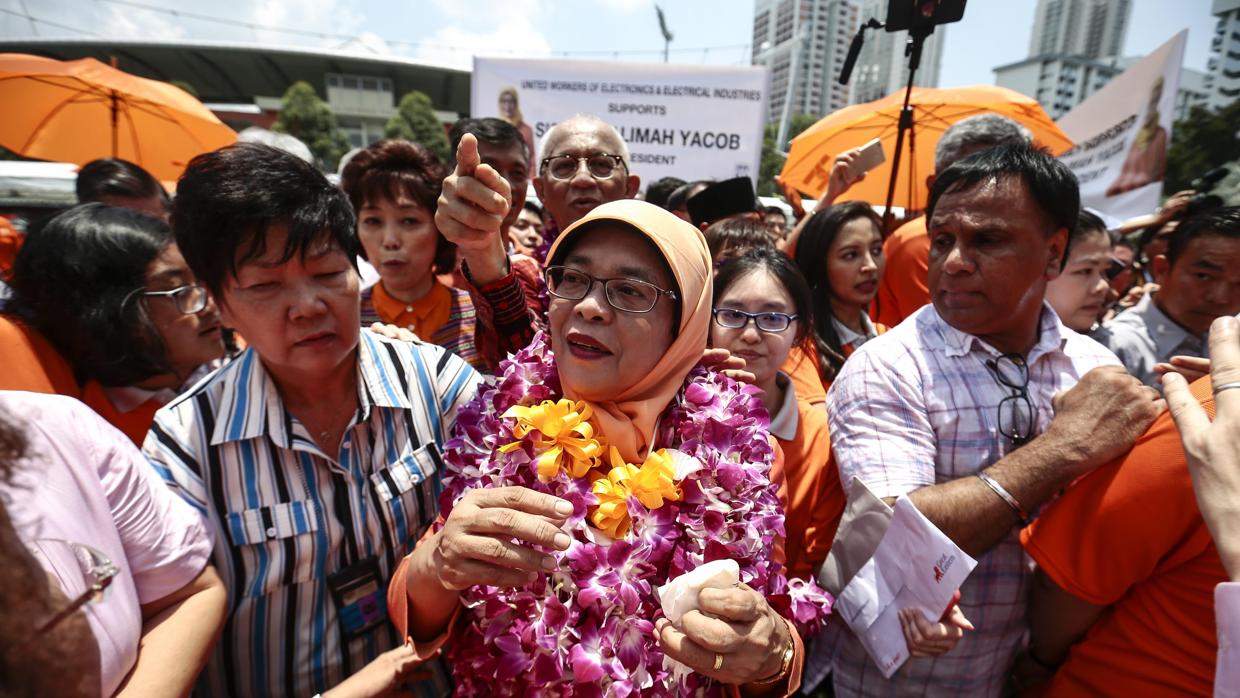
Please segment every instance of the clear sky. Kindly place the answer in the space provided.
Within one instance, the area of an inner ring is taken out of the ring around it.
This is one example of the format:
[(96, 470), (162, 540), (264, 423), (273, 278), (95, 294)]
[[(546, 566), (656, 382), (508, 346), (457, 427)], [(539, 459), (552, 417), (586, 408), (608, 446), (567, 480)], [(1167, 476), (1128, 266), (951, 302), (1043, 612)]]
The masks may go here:
[[(210, 0), (0, 0), (0, 37), (58, 36), (212, 40), (339, 47), (353, 42), (377, 51), (467, 67), (473, 54), (508, 56), (661, 61), (663, 45), (652, 0)], [(991, 68), (1026, 58), (1035, 0), (971, 0), (962, 22), (948, 26), (940, 80), (941, 87), (994, 82)], [(673, 35), (671, 60), (682, 63), (741, 64), (749, 63), (753, 0), (662, 0)], [(1125, 49), (1126, 56), (1148, 53), (1184, 27), (1190, 30), (1185, 66), (1205, 70), (1214, 23), (1209, 0), (1134, 0)], [(32, 23), (21, 15), (28, 14), (45, 21)], [(194, 13), (229, 22), (193, 18)]]

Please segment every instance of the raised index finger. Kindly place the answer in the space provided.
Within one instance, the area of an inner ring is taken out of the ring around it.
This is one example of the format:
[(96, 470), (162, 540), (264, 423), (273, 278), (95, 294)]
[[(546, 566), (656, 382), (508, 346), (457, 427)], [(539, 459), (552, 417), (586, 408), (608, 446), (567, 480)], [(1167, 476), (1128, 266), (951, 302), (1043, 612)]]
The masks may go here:
[[(1240, 382), (1240, 321), (1230, 315), (1215, 319), (1212, 324), (1209, 337), (1210, 371), (1212, 384), (1216, 390), (1221, 386)], [(1217, 414), (1232, 419), (1240, 419), (1240, 389), (1229, 389), (1215, 394)]]
[(467, 133), (462, 138), (457, 148), (455, 173), (459, 176), (473, 176), (474, 170), (480, 163), (480, 159), (476, 137), (472, 134)]

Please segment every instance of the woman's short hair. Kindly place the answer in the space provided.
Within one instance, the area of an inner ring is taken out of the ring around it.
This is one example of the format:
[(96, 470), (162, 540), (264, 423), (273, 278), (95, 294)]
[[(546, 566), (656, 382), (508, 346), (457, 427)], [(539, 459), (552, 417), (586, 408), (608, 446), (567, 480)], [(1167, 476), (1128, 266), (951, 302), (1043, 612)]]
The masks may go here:
[(827, 261), (829, 250), (843, 227), (852, 220), (863, 218), (870, 220), (881, 231), (882, 220), (868, 203), (857, 201), (835, 205), (816, 211), (805, 224), (795, 250), (795, 261), (810, 286), (814, 307), (815, 346), (819, 357), (819, 371), (826, 381), (833, 380), (845, 360), (843, 345), (832, 321), (831, 299), (832, 293), (827, 267)]
[(239, 266), (265, 254), (269, 227), (284, 224), (288, 232), (279, 262), (286, 262), (295, 255), (304, 256), (325, 239), (339, 247), (353, 263), (360, 250), (356, 235), (354, 213), (344, 193), (312, 165), (283, 150), (256, 143), (238, 143), (193, 158), (178, 183), (171, 224), (179, 247), (194, 276), (220, 299), (226, 278), (235, 278)]
[[(433, 220), (447, 170), (429, 149), (417, 143), (399, 139), (385, 139), (376, 142), (356, 153), (343, 170), (341, 176), (341, 186), (356, 212), (366, 205), (385, 198), (394, 202), (403, 194), (428, 212)], [(455, 246), (438, 233), (433, 269), (438, 274), (451, 272), (455, 264)]]
[(711, 304), (716, 307), (726, 291), (733, 283), (753, 272), (764, 271), (772, 275), (784, 288), (792, 299), (798, 325), (794, 343), (798, 346), (809, 339), (814, 325), (813, 301), (809, 287), (802, 273), (787, 255), (771, 247), (753, 247), (743, 254), (727, 261), (719, 270), (714, 280), (714, 297)]
[(15, 258), (10, 281), (13, 293), (7, 309), (44, 335), (73, 367), (79, 380), (95, 379), (105, 386), (128, 386), (171, 371), (166, 360), (166, 349), (159, 333), (148, 318), (136, 293), (145, 287), (148, 266), (173, 239), (166, 223), (136, 211), (91, 202), (66, 210), (29, 235)]
[(725, 218), (708, 226), (703, 233), (713, 260), (723, 251), (735, 248), (753, 249), (758, 248), (773, 248), (774, 244), (768, 228), (762, 221), (749, 217)]

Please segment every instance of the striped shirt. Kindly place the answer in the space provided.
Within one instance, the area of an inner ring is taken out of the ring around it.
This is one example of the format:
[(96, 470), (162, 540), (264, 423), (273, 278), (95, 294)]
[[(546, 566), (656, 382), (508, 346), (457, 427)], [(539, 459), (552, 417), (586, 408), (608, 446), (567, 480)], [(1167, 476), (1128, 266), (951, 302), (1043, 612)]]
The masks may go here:
[[(844, 488), (857, 476), (879, 497), (896, 497), (924, 487), (976, 474), (1011, 452), (1013, 446), (998, 430), (998, 404), (1012, 392), (997, 381), (985, 362), (1002, 354), (980, 339), (949, 326), (929, 304), (896, 327), (864, 344), (850, 357), (828, 393), (827, 405), (833, 450)], [(1027, 631), (1026, 608), (1032, 564), (1021, 547), (1016, 526), (1007, 537), (978, 559), (978, 565), (962, 588), (961, 608), (975, 626), (952, 651), (938, 658), (912, 658), (887, 681), (851, 632), (841, 632), (834, 659), (834, 686), (838, 696), (1000, 696), (1011, 662)], [(1052, 395), (1075, 385), (1087, 371), (1103, 365), (1119, 365), (1118, 359), (1100, 344), (1063, 326), (1050, 306), (1044, 304), (1038, 341), (1027, 356), (1029, 396), (1037, 411), (1037, 433), (1044, 431), (1053, 416)]]
[[(214, 537), (213, 561), (229, 589), (230, 613), (220, 641), (198, 684), (199, 696), (311, 696), (337, 684), (401, 640), (387, 622), (349, 641), (343, 635), (327, 577), (361, 559), (377, 557), (379, 584), (385, 586), (394, 569), (436, 517), (441, 486), (440, 448), (453, 429), (457, 408), (473, 396), (480, 376), (459, 358), (432, 344), (395, 342), (363, 330), (358, 344), (358, 409), (342, 440), (338, 461), (319, 450), (304, 426), (284, 409), (275, 386), (252, 347), (209, 379), (158, 412), (143, 448), (167, 484), (201, 513)], [(443, 695), (450, 689), (446, 674), (436, 660), (432, 679), (417, 685), (419, 695)]]

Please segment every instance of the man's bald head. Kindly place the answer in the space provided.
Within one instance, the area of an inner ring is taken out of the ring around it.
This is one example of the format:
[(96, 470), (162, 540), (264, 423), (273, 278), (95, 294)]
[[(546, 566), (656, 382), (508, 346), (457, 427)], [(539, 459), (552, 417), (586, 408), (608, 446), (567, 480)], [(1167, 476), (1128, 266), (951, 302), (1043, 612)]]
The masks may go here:
[[(628, 146), (615, 128), (597, 117), (586, 115), (576, 115), (558, 123), (544, 137), (536, 177), (533, 182), (536, 194), (561, 231), (601, 204), (617, 200), (634, 197), (640, 189), (640, 178), (631, 172)], [(562, 156), (576, 158), (576, 167), (571, 175), (564, 179), (553, 176), (547, 164), (548, 159)], [(620, 163), (610, 162), (604, 157), (603, 163), (612, 165), (610, 172), (602, 178), (592, 173), (589, 165), (582, 162), (598, 156), (609, 156), (620, 159)]]
[(614, 126), (593, 115), (577, 114), (558, 123), (550, 129), (544, 137), (539, 161), (556, 154), (555, 148), (564, 140), (576, 134), (593, 134), (604, 144), (610, 148), (607, 152), (621, 156), (626, 167), (630, 165), (629, 150), (627, 144)]

